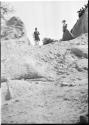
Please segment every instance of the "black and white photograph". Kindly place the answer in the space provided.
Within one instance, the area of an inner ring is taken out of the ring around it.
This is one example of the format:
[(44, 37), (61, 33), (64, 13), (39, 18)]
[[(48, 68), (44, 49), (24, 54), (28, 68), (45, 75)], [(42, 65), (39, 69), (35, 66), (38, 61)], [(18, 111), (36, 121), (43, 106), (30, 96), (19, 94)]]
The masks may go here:
[(88, 0), (26, 0), (0, 0), (0, 39), (1, 61), (1, 75), (0, 98), (0, 123), (3, 124), (88, 124), (88, 117), (89, 119), (88, 110)]

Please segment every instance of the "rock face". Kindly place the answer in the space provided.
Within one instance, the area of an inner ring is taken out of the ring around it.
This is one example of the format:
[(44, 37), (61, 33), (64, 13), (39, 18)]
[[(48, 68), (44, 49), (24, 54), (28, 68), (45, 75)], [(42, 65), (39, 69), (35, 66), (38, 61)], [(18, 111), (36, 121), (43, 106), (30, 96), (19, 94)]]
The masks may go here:
[[(10, 40), (5, 40), (1, 42), (1, 75), (2, 101), (2, 110), (1, 108), (2, 116), (2, 123), (61, 123), (78, 123), (81, 115), (85, 115), (88, 114), (88, 72), (87, 74), (88, 68), (88, 50), (87, 52), (88, 46), (88, 35), (87, 33), (75, 39), (68, 41), (59, 41), (45, 45), (41, 46), (42, 47), (36, 46), (29, 46), (26, 44), (16, 44), (12, 39)], [(6, 84), (9, 77), (9, 82), (8, 82), (11, 99), (10, 100), (6, 100), (7, 92), (7, 86)]]
[[(71, 47), (71, 52), (77, 56), (81, 58), (83, 57), (84, 58), (88, 58), (88, 54), (87, 50), (88, 50), (87, 46), (86, 47), (83, 45), (79, 46), (80, 47), (76, 46), (72, 48)], [(86, 48), (87, 48), (87, 49), (86, 49)]]
[(24, 43), (25, 42), (27, 41), (28, 43), (28, 39), (26, 35), (26, 32), (24, 24), (22, 21), (20, 21), (22, 20), (17, 17), (11, 17), (9, 20), (8, 19), (4, 25), (2, 25), (1, 30), (1, 39), (4, 40), (17, 39), (21, 39), (21, 38), (25, 39)]
[(84, 33), (88, 33), (88, 9), (86, 9), (85, 14), (84, 12), (83, 16), (80, 17), (79, 20), (77, 20), (76, 24), (74, 26), (71, 31), (74, 37), (78, 37), (80, 35)]

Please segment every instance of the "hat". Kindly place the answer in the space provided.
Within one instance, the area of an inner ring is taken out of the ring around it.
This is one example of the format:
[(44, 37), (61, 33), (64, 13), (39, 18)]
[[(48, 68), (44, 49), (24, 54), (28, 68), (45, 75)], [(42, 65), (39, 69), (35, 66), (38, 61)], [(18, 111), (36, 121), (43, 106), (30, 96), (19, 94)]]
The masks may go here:
[(35, 27), (35, 30), (37, 30), (37, 27)]
[(66, 22), (66, 20), (63, 20), (62, 23)]

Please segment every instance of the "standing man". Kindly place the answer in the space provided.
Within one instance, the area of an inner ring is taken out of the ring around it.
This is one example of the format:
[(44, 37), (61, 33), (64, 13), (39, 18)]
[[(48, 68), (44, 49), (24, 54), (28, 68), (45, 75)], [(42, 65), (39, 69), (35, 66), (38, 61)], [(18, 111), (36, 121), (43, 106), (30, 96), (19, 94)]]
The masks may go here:
[(35, 28), (34, 35), (35, 45), (39, 45), (40, 38), (39, 37), (40, 34), (37, 30), (37, 28)]

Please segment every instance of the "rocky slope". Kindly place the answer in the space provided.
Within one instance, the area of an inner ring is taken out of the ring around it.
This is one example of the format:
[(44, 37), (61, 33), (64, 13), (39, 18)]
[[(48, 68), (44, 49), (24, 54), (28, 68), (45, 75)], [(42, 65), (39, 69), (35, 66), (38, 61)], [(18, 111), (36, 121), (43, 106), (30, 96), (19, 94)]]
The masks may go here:
[[(60, 41), (42, 46), (28, 46), (28, 44), (17, 44), (18, 40), (14, 42), (14, 40), (2, 40), (1, 43), (1, 78), (2, 84), (1, 82), (2, 94), (2, 123), (76, 123), (78, 122), (81, 115), (85, 115), (88, 114), (88, 72), (87, 74), (88, 68), (88, 34), (83, 34), (83, 35), (75, 39), (68, 41)], [(7, 83), (8, 81), (11, 99), (10, 100), (6, 100), (7, 90), (8, 92)]]

